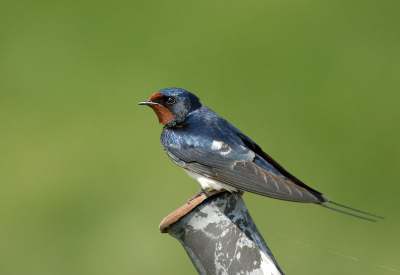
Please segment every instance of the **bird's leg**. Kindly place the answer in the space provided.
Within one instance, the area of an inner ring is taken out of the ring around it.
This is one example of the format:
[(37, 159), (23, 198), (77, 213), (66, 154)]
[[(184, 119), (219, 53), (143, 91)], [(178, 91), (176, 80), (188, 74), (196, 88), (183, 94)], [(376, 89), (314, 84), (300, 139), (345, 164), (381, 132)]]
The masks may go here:
[(204, 189), (201, 189), (197, 191), (195, 195), (188, 200), (187, 202), (189, 205), (191, 201), (196, 198), (202, 195), (203, 193), (207, 198), (209, 197), (209, 193), (208, 191)]

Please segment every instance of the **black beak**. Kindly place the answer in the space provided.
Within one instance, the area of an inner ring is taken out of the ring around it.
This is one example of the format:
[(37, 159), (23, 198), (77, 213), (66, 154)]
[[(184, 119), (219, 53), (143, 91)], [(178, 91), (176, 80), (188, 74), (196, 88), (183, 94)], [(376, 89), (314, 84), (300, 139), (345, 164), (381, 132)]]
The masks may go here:
[(139, 102), (138, 105), (149, 105), (147, 106), (160, 105), (158, 103), (151, 101), (148, 100), (148, 101)]

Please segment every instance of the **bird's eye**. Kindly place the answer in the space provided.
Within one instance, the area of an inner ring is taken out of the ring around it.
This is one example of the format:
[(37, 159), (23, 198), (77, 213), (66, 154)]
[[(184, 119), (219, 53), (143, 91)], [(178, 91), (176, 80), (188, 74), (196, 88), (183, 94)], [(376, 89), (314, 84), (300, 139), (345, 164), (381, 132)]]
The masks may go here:
[(170, 105), (174, 104), (176, 100), (174, 97), (169, 97), (166, 99), (166, 103)]

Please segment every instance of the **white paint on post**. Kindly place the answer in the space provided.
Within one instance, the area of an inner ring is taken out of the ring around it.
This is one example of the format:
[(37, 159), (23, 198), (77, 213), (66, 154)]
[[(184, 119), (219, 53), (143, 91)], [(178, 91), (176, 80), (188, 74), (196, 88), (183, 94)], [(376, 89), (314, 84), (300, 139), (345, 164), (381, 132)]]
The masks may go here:
[(277, 275), (284, 275), (250, 216), (240, 194), (234, 193), (224, 192), (213, 196), (204, 201), (176, 222), (169, 228), (168, 233), (180, 241), (188, 254), (199, 274), (247, 274), (256, 275), (260, 274)]

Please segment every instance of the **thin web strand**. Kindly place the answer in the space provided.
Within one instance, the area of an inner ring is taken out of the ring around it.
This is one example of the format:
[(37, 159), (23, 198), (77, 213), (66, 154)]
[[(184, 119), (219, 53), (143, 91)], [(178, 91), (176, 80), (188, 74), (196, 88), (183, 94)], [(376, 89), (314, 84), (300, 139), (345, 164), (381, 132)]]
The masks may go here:
[(328, 253), (346, 258), (356, 261), (360, 262), (374, 266), (384, 269), (394, 272), (400, 273), (400, 271), (396, 269), (377, 264), (359, 259), (346, 255), (324, 249), (314, 246), (306, 244), (297, 240), (291, 238), (280, 233), (278, 233), (268, 229), (265, 229), (275, 234), (290, 240), (294, 242), (302, 245), (306, 247), (311, 248)]

